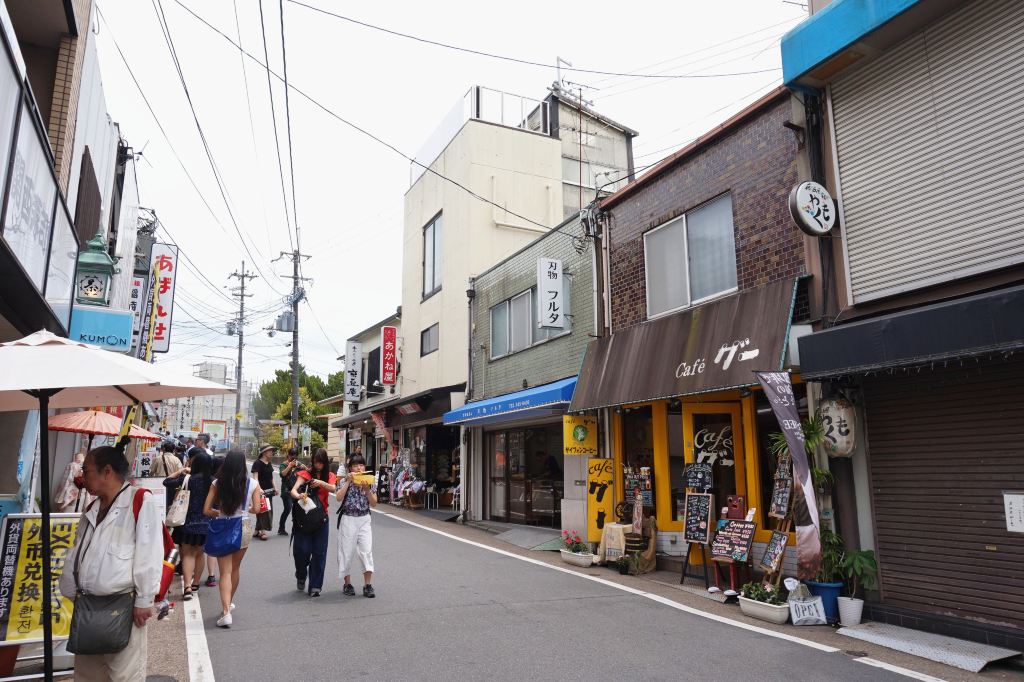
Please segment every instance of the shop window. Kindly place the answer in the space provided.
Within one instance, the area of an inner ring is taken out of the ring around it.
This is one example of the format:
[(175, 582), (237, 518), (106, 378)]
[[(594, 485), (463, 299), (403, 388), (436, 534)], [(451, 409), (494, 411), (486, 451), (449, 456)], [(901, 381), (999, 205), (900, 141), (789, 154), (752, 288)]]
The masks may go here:
[(438, 215), (433, 221), (424, 227), (423, 232), (423, 298), (427, 298), (441, 289), (443, 264), (442, 217)]
[[(762, 528), (769, 530), (775, 530), (781, 527), (783, 519), (768, 517), (767, 511), (770, 507), (775, 473), (777, 468), (777, 461), (770, 448), (770, 434), (780, 432), (779, 424), (763, 391), (755, 391), (755, 402), (758, 452), (758, 465), (760, 469), (761, 490), (760, 513)], [(805, 384), (795, 383), (793, 389), (802, 421), (808, 416)]]
[(683, 308), (736, 289), (737, 283), (731, 197), (728, 193), (712, 201), (646, 233), (644, 237), (646, 283), (648, 318)]
[[(695, 462), (711, 464), (712, 468), (713, 486), (710, 490), (714, 495), (717, 517), (721, 508), (726, 506), (728, 497), (737, 493), (736, 468), (736, 456), (743, 456), (742, 452), (737, 453), (732, 412), (696, 412), (691, 415), (693, 434), (693, 453)], [(753, 506), (750, 500), (746, 500), (746, 507)]]
[(429, 354), (438, 350), (439, 344), (439, 326), (436, 322), (435, 324), (426, 329), (421, 332), (420, 347), (420, 353), (421, 357)]
[(488, 507), (491, 519), (523, 524), (557, 528), (561, 526), (561, 503), (564, 491), (564, 463), (561, 424), (488, 434), (490, 478)]
[(636, 408), (625, 408), (622, 417), (622, 425), (624, 481), (624, 495), (627, 500), (632, 501), (636, 488), (640, 489), (646, 514), (653, 515), (656, 501), (654, 478), (654, 454), (653, 415), (651, 406)]

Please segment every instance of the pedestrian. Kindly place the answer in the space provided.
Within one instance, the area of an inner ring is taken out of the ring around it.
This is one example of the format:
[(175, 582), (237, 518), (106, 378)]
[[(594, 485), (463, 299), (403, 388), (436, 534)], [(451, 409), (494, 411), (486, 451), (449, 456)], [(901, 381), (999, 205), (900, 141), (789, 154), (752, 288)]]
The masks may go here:
[[(168, 489), (176, 492), (179, 487), (189, 490), (189, 503), (184, 524), (172, 530), (172, 537), (179, 549), (181, 556), (182, 573), (185, 585), (183, 593), (183, 601), (189, 601), (194, 593), (198, 592), (204, 568), (204, 547), (210, 523), (203, 510), (212, 480), (212, 459), (204, 452), (197, 450), (188, 465), (163, 481)], [(182, 484), (185, 475), (188, 479)]]
[(232, 612), (235, 606), (232, 602), (240, 581), (240, 565), (246, 551), (243, 538), (243, 522), (250, 512), (259, 508), (262, 494), (256, 481), (246, 475), (246, 460), (242, 450), (233, 449), (228, 451), (223, 464), (217, 472), (205, 499), (203, 513), (211, 519), (205, 545), (205, 553), (217, 557), (220, 575), (219, 589), (221, 600), (222, 612), (216, 623), (217, 627), (229, 628), (232, 623)]
[[(166, 478), (174, 475), (180, 472), (183, 468), (183, 464), (174, 453), (176, 447), (174, 441), (164, 441), (160, 447), (160, 453), (154, 457), (151, 466), (149, 476), (153, 478)], [(166, 507), (169, 508), (173, 499), (174, 493), (173, 489), (166, 490)]]
[(310, 487), (318, 494), (324, 513), (323, 523), (316, 529), (297, 529), (293, 519), (293, 553), (296, 569), (297, 589), (301, 591), (306, 589), (306, 580), (308, 574), (309, 584), (308, 594), (312, 597), (319, 597), (323, 587), (329, 537), (328, 506), (330, 493), (336, 492), (337, 477), (330, 471), (330, 464), (326, 451), (321, 447), (313, 454), (310, 469), (298, 471), (296, 475), (296, 481), (289, 493), (297, 505), (308, 503)]
[(355, 476), (366, 472), (366, 460), (360, 453), (351, 457), (347, 464), (347, 475), (337, 487), (336, 498), (341, 504), (338, 523), (339, 533), (338, 554), (339, 574), (343, 582), (343, 594), (347, 596), (355, 596), (355, 590), (351, 583), (350, 566), (354, 554), (358, 554), (363, 568), (363, 597), (375, 598), (375, 592), (371, 582), (374, 569), (372, 554), (372, 537), (370, 508), (377, 506), (377, 497), (371, 484), (353, 481)]
[(282, 492), (281, 496), (283, 508), (278, 531), (278, 535), (287, 535), (285, 528), (286, 521), (289, 516), (294, 501), (290, 493), (296, 482), (296, 474), (305, 468), (298, 459), (296, 449), (293, 447), (288, 449), (285, 462), (280, 465), (279, 470), (281, 481), (281, 490), (289, 493)]
[(102, 639), (118, 629), (118, 612), (127, 617), (127, 608), (131, 607), (130, 633), (127, 645), (118, 651), (102, 654), (77, 654), (75, 660), (75, 679), (83, 681), (141, 682), (146, 678), (147, 658), (147, 622), (153, 614), (154, 597), (159, 590), (163, 570), (164, 546), (157, 506), (149, 495), (125, 482), (131, 468), (122, 451), (112, 446), (102, 446), (89, 451), (83, 462), (84, 489), (97, 497), (82, 514), (73, 547), (67, 555), (59, 583), (61, 594), (85, 600), (90, 596), (131, 595), (125, 608), (109, 613), (110, 624), (101, 632), (72, 632), (72, 638)]
[[(218, 582), (216, 578), (217, 564), (218, 563), (216, 557), (206, 555), (207, 577), (203, 586), (210, 587), (218, 587)], [(225, 460), (225, 455), (221, 454), (215, 454), (208, 450), (207, 453), (211, 455), (212, 459), (211, 471), (214, 476), (219, 471)]]
[(269, 532), (273, 527), (273, 521), (272, 498), (278, 494), (274, 481), (271, 459), (278, 449), (270, 444), (263, 444), (260, 448), (257, 459), (253, 463), (251, 470), (253, 477), (257, 480), (265, 498), (267, 498), (267, 510), (257, 514), (255, 531), (260, 539), (265, 541), (269, 539)]

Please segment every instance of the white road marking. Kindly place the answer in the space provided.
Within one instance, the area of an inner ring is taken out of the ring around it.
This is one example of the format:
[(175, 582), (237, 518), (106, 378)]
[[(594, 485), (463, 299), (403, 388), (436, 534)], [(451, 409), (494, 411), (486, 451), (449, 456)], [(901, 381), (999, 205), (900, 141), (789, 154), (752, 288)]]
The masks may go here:
[(182, 602), (184, 609), (186, 642), (188, 655), (190, 682), (214, 682), (215, 678), (212, 667), (202, 613), (198, 595), (194, 595), (189, 602)]
[[(601, 578), (588, 575), (467, 539), (417, 523), (374, 508), (373, 512), (432, 533), (472, 546), (559, 572), (565, 573), (635, 595), (643, 597), (689, 614), (767, 636), (791, 642), (827, 653), (838, 653), (840, 649), (799, 637), (778, 632), (696, 609), (659, 595), (647, 592), (623, 585)], [(869, 658), (854, 658), (859, 662), (888, 670), (895, 673), (927, 682), (944, 682), (944, 680)]]

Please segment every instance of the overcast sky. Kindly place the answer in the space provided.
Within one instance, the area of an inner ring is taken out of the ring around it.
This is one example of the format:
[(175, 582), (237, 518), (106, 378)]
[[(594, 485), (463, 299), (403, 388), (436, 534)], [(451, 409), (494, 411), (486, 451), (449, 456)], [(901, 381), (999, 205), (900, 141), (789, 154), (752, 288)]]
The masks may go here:
[[(394, 36), (317, 12), (293, 0), (283, 0), (288, 80), (332, 112), (413, 156), (469, 86), (476, 84), (540, 99), (555, 79), (556, 55), (583, 69), (629, 73), (712, 74), (759, 72), (745, 75), (665, 80), (612, 77), (563, 69), (562, 79), (594, 88), (583, 91), (598, 111), (640, 132), (633, 149), (638, 167), (656, 162), (781, 82), (779, 37), (806, 16), (803, 7), (778, 0), (553, 3), (423, 2), (342, 3), (335, 0), (302, 0), (307, 4), (374, 25), (452, 45), (552, 65), (540, 67), (469, 54)], [(245, 260), (263, 276), (249, 283), (245, 378), (259, 381), (288, 366), (290, 333), (269, 338), (261, 329), (272, 323), (290, 287), (291, 263), (270, 261), (291, 246), (278, 168), (266, 70), (186, 11), (185, 6), (263, 60), (259, 0), (99, 0), (104, 21), (95, 22), (107, 107), (131, 146), (144, 153), (137, 168), (142, 204), (155, 210), (170, 234), (209, 282), (186, 269), (178, 283), (172, 352), (158, 360), (185, 369), (209, 356), (236, 357), (236, 339), (221, 332), (237, 308), (227, 300), (229, 276)], [(389, 315), (400, 303), (403, 194), (408, 189), (409, 163), (393, 151), (339, 121), (293, 90), (290, 99), (296, 206), (302, 251), (313, 256), (303, 266), (310, 304), (301, 304), (301, 362), (314, 374), (334, 372), (346, 338)], [(251, 257), (244, 250), (212, 172), (158, 19), (162, 7), (191, 98)], [(270, 67), (282, 74), (281, 0), (262, 0)], [(292, 196), (283, 84), (272, 80), (290, 221)], [(166, 139), (116, 50), (116, 41), (166, 133)]]

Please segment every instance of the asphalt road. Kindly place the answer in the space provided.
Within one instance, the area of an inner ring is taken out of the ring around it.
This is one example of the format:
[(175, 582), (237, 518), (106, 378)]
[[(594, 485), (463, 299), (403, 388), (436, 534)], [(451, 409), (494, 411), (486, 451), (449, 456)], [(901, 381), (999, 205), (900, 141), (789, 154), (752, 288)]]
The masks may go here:
[(220, 608), (215, 589), (203, 588), (200, 595), (213, 670), (220, 681), (264, 679), (307, 680), (352, 679), (401, 680), (557, 679), (562, 680), (819, 680), (906, 680), (895, 673), (863, 665), (842, 654), (824, 652), (681, 612), (652, 600), (585, 579), (495, 553), (375, 513), (374, 528), (377, 599), (361, 597), (361, 578), (356, 578), (357, 597), (345, 597), (340, 593), (333, 522), (324, 596), (314, 600), (296, 590), (287, 537), (277, 536), (266, 542), (254, 541), (243, 563), (233, 628), (221, 630), (213, 625)]

